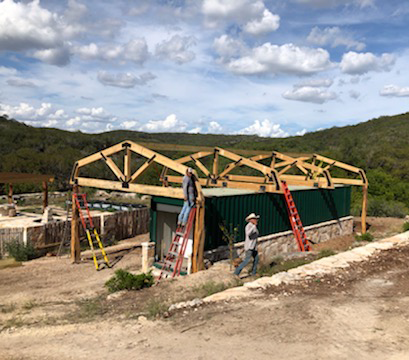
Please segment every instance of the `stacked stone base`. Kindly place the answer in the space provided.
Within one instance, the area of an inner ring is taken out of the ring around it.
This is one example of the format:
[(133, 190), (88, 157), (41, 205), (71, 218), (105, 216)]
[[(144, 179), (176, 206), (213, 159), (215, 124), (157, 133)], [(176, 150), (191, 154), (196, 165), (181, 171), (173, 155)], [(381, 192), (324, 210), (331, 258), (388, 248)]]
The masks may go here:
[[(296, 252), (299, 251), (292, 230), (268, 235), (258, 238), (258, 250), (262, 261), (267, 262), (271, 261), (279, 255)], [(322, 243), (339, 236), (349, 235), (353, 233), (353, 216), (349, 216), (338, 219), (305, 227), (304, 229), (308, 238), (312, 240), (316, 243)], [(229, 249), (227, 245), (216, 249), (205, 252), (205, 258), (213, 262), (214, 262), (229, 258)], [(244, 242), (234, 244), (233, 257), (244, 257)]]

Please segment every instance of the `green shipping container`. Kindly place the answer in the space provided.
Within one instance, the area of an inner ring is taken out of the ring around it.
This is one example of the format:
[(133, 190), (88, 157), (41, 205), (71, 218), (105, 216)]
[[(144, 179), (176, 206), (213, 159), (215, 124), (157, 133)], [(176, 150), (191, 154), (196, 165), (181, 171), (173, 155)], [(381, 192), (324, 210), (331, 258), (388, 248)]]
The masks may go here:
[[(219, 225), (223, 223), (228, 227), (238, 227), (238, 233), (237, 242), (244, 241), (245, 216), (253, 212), (260, 215), (259, 228), (260, 236), (291, 230), (291, 226), (288, 216), (284, 196), (280, 194), (262, 193), (256, 193), (244, 190), (217, 188), (204, 189), (205, 201), (205, 250), (210, 250), (225, 245)], [(307, 226), (341, 218), (350, 215), (351, 191), (351, 186), (337, 186), (334, 190), (291, 186), (290, 189), (299, 213), (303, 225)], [(151, 241), (156, 242), (157, 225), (157, 204), (164, 204), (182, 207), (184, 201), (177, 199), (153, 196), (151, 204)]]

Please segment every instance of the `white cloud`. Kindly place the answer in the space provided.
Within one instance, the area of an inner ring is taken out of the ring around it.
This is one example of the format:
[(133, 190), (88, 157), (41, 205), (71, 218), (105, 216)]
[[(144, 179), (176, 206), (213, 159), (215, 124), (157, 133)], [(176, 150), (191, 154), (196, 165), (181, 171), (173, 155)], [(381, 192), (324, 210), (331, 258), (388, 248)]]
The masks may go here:
[(208, 133), (217, 134), (222, 132), (222, 127), (219, 123), (215, 121), (211, 121), (209, 124), (208, 129)]
[(66, 123), (67, 126), (71, 127), (75, 125), (79, 125), (81, 122), (81, 117), (77, 116), (76, 117), (70, 118)]
[(395, 56), (391, 54), (385, 53), (380, 56), (377, 56), (370, 52), (364, 53), (357, 53), (352, 51), (343, 55), (340, 65), (342, 72), (355, 75), (363, 74), (372, 71), (380, 72), (385, 71), (390, 71), (396, 60)]
[(197, 134), (201, 132), (202, 128), (200, 127), (195, 127), (188, 131), (188, 133), (193, 134)]
[(263, 137), (287, 137), (289, 134), (283, 130), (281, 128), (280, 124), (276, 124), (267, 119), (262, 120), (264, 121), (255, 120), (255, 122), (251, 125), (238, 131), (237, 134), (253, 135), (257, 135)]
[(39, 50), (34, 52), (33, 55), (36, 58), (42, 60), (42, 61), (52, 65), (63, 66), (67, 65), (70, 61), (70, 52), (68, 48), (64, 46), (56, 47), (58, 48)]
[(261, 19), (256, 19), (249, 22), (244, 26), (244, 30), (248, 33), (254, 35), (259, 35), (275, 31), (279, 28), (280, 24), (280, 18), (277, 14), (272, 14), (268, 9), (264, 9)]
[(140, 131), (163, 132), (184, 132), (187, 127), (186, 123), (178, 119), (175, 114), (170, 114), (172, 115), (167, 116), (165, 120), (151, 120), (146, 124), (141, 127)]
[(150, 72), (142, 73), (141, 75), (137, 76), (131, 73), (126, 73), (110, 74), (104, 71), (99, 72), (97, 77), (100, 82), (104, 85), (125, 88), (132, 88), (138, 85), (146, 85), (150, 81), (156, 78), (156, 76)]
[(94, 108), (95, 107), (91, 108), (80, 108), (76, 110), (76, 113), (83, 115), (82, 121), (83, 120), (104, 119), (108, 119), (112, 116), (102, 107)]
[(342, 5), (353, 5), (357, 6), (361, 8), (369, 7), (373, 7), (374, 5), (375, 0), (292, 0), (292, 2), (297, 2), (295, 3), (303, 4), (309, 6), (319, 7), (326, 8), (330, 8)]
[(329, 53), (323, 49), (316, 49), (304, 47), (299, 47), (293, 44), (273, 45), (270, 43), (266, 43), (258, 47), (252, 49), (251, 55), (242, 57), (236, 60), (229, 62), (227, 66), (229, 70), (237, 74), (249, 75), (266, 73), (270, 72), (275, 74), (284, 73), (301, 75), (306, 74), (311, 74), (328, 69), (331, 65)]
[(10, 76), (18, 74), (16, 69), (2, 66), (0, 66), (0, 76)]
[(280, 25), (280, 17), (267, 9), (263, 1), (259, 0), (237, 0), (233, 1), (229, 0), (204, 0), (202, 6), (202, 11), (205, 16), (205, 22), (207, 26), (212, 27), (218, 26), (223, 22), (229, 22), (236, 23), (242, 26), (245, 32), (252, 35), (259, 35), (271, 32), (277, 30)]
[(303, 129), (301, 130), (297, 132), (296, 131), (296, 136), (304, 136), (307, 132), (307, 130), (305, 129)]
[(290, 91), (287, 91), (282, 94), (283, 98), (290, 100), (294, 100), (298, 101), (307, 102), (318, 104), (322, 104), (326, 102), (331, 100), (335, 100), (338, 96), (333, 92), (332, 92), (314, 87), (308, 86), (296, 88)]
[(50, 120), (49, 120), (43, 123), (42, 122), (42, 126), (47, 127), (53, 127), (58, 124), (58, 121), (54, 119)]
[(31, 81), (26, 79), (18, 78), (12, 78), (7, 80), (7, 84), (11, 86), (18, 87), (36, 87), (36, 85)]
[(2, 113), (7, 115), (11, 118), (15, 118), (17, 120), (23, 120), (36, 121), (43, 120), (53, 112), (51, 103), (42, 103), (40, 107), (36, 108), (32, 106), (27, 103), (20, 103), (19, 105), (15, 106), (4, 104), (0, 104), (0, 110)]
[(135, 126), (139, 124), (138, 123), (137, 121), (125, 121), (120, 124), (121, 127), (127, 129), (131, 129), (135, 127)]
[(188, 36), (182, 37), (178, 35), (174, 35), (171, 39), (162, 41), (162, 42), (156, 45), (156, 50), (155, 54), (160, 58), (170, 60), (176, 63), (181, 64), (189, 62), (195, 59), (195, 53), (189, 50), (190, 47), (196, 44), (196, 39), (192, 36)]
[(315, 45), (322, 46), (330, 45), (332, 47), (344, 46), (348, 49), (353, 48), (356, 50), (361, 51), (367, 46), (363, 43), (355, 40), (348, 34), (344, 34), (342, 30), (338, 27), (328, 27), (321, 29), (318, 27), (314, 27), (311, 31), (307, 38), (309, 42)]
[(294, 85), (294, 87), (298, 88), (301, 87), (307, 87), (305, 86), (312, 87), (324, 87), (328, 88), (329, 87), (333, 84), (333, 80), (332, 79), (318, 78), (316, 79), (310, 79), (306, 80)]
[(395, 85), (389, 84), (391, 85), (385, 85), (381, 91), (380, 90), (380, 94), (381, 96), (398, 97), (409, 97), (409, 87), (402, 87)]
[(123, 64), (128, 62), (132, 62), (141, 65), (149, 58), (149, 53), (145, 38), (135, 38), (124, 44), (105, 44), (99, 47), (96, 43), (91, 43), (87, 45), (73, 47), (72, 51), (83, 59), (88, 60), (99, 60), (113, 62), (118, 61)]
[(220, 57), (223, 62), (228, 60), (234, 57), (240, 56), (247, 52), (247, 47), (239, 39), (235, 39), (225, 34), (214, 40), (213, 46), (215, 50)]

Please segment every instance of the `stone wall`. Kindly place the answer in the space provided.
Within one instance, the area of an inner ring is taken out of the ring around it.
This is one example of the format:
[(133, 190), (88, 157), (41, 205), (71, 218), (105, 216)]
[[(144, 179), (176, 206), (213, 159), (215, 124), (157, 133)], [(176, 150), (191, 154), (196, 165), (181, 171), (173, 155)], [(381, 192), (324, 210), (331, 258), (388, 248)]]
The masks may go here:
[[(298, 246), (292, 231), (288, 231), (260, 237), (258, 240), (258, 249), (260, 257), (260, 261), (268, 262), (278, 255), (286, 253), (297, 252), (298, 250)], [(351, 216), (346, 217), (305, 227), (304, 229), (308, 238), (317, 243), (324, 242), (338, 236), (349, 235), (353, 233), (353, 217)], [(229, 258), (229, 251), (228, 246), (223, 246), (216, 249), (205, 252), (205, 258), (213, 262)], [(234, 244), (234, 257), (244, 257), (244, 242)]]

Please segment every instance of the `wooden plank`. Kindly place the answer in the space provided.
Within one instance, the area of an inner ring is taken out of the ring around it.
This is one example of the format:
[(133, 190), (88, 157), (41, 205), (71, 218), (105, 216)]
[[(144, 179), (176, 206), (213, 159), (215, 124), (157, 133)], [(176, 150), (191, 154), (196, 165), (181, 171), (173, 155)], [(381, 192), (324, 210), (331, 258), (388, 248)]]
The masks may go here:
[(74, 197), (74, 193), (78, 193), (79, 189), (77, 185), (74, 185), (73, 189), (72, 202), (72, 208), (71, 231), (71, 262), (74, 263), (79, 263), (81, 259), (80, 249), (79, 228), (79, 215), (78, 210), (75, 203)]
[(181, 174), (185, 174), (187, 169), (185, 165), (177, 163), (176, 161), (168, 158), (162, 155), (140, 145), (132, 142), (128, 142), (130, 145), (130, 149), (134, 152), (149, 159), (155, 155), (155, 162), (171, 169)]
[(6, 184), (11, 183), (15, 184), (20, 183), (40, 183), (44, 181), (53, 182), (54, 180), (54, 176), (50, 175), (29, 174), (25, 173), (3, 172), (4, 173), (0, 173), (0, 184), (2, 183)]
[(124, 158), (124, 169), (125, 181), (129, 182), (131, 179), (132, 174), (131, 173), (131, 150), (128, 148), (126, 148), (126, 150)]
[(213, 169), (213, 176), (215, 179), (218, 175), (219, 161), (219, 153), (216, 149), (214, 152)]
[(192, 160), (194, 161), (196, 166), (206, 175), (204, 176), (210, 177), (210, 171), (206, 168), (202, 162), (199, 161), (201, 160), (195, 159)]
[(89, 164), (99, 160), (103, 159), (103, 157), (108, 157), (125, 149), (124, 148), (123, 144), (126, 142), (122, 142), (103, 150), (79, 160), (78, 161), (78, 167), (82, 167)]
[(310, 179), (305, 179), (305, 176), (299, 175), (281, 175), (280, 177), (281, 179), (286, 181), (288, 185), (305, 186), (316, 187), (317, 184), (319, 188), (324, 188), (333, 189), (334, 187), (333, 185), (329, 185), (327, 180), (326, 179), (321, 177), (314, 180)]
[(104, 189), (114, 190), (128, 192), (134, 192), (142, 194), (162, 196), (170, 197), (175, 198), (184, 198), (183, 194), (183, 190), (180, 188), (176, 188), (164, 187), (149, 185), (133, 184), (129, 184), (129, 188), (124, 188), (121, 182), (106, 180), (78, 177), (77, 179), (78, 185), (83, 186), (94, 187)]
[(363, 186), (363, 199), (361, 217), (361, 228), (362, 234), (365, 234), (367, 229), (366, 228), (367, 206), (368, 186)]
[(44, 213), (45, 209), (48, 205), (48, 185), (47, 181), (43, 181), (42, 185), (43, 189), (43, 211)]
[[(243, 182), (232, 181), (219, 179), (212, 181), (207, 178), (198, 178), (199, 183), (204, 186), (226, 188), (230, 188), (250, 190), (258, 191), (262, 192), (279, 193), (283, 192), (276, 190), (276, 185), (273, 183), (259, 184)], [(171, 183), (182, 183), (183, 178), (179, 176), (168, 176), (167, 181)]]
[(120, 181), (125, 181), (125, 176), (115, 163), (111, 158), (107, 157), (108, 158), (104, 158), (105, 162), (111, 170)]
[(193, 159), (199, 159), (210, 155), (214, 152), (205, 151), (201, 151), (194, 154), (188, 155), (181, 158), (174, 160), (177, 162), (183, 164), (189, 161), (195, 160)]
[(230, 172), (237, 167), (241, 165), (241, 159), (239, 159), (239, 160), (233, 163), (228, 164), (225, 168), (219, 175), (220, 178), (222, 178), (224, 177)]
[(154, 163), (153, 161), (156, 155), (146, 161), (143, 165), (139, 167), (131, 177), (129, 181), (131, 183), (135, 182), (136, 179), (140, 176)]
[(335, 185), (336, 184), (352, 185), (361, 186), (365, 185), (363, 181), (358, 179), (335, 178), (331, 178)]
[(348, 171), (354, 172), (359, 174), (362, 169), (355, 167), (351, 165), (340, 162), (326, 157), (322, 156), (318, 154), (315, 154), (313, 155), (317, 160), (325, 162), (329, 164), (334, 164), (332, 165), (343, 169), (344, 169)]
[(204, 225), (205, 219), (205, 210), (204, 203), (202, 203), (197, 207), (196, 218), (194, 236), (194, 250), (196, 262), (193, 268), (193, 272), (204, 270), (204, 256), (205, 234), (205, 223)]
[(13, 184), (11, 183), (9, 184), (8, 199), (8, 204), (13, 204)]

